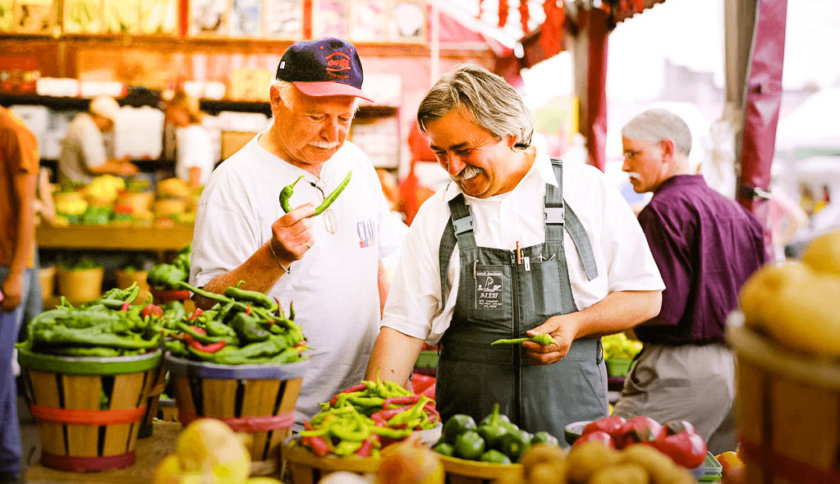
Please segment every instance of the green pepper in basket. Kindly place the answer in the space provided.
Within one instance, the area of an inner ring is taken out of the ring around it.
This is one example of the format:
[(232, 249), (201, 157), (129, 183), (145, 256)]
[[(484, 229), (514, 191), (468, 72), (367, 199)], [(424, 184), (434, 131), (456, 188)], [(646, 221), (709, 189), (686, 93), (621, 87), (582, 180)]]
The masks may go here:
[(545, 444), (555, 446), (559, 446), (559, 440), (549, 433), (544, 431), (540, 431), (533, 435), (530, 441), (530, 445), (541, 444)]
[[(484, 419), (478, 428), (478, 432), (485, 440), (489, 448), (494, 448), (498, 446), (502, 437), (506, 434), (508, 429), (503, 423), (507, 421), (507, 417), (499, 415), (499, 403), (494, 404), (493, 412)], [(505, 418), (504, 422), (501, 417)]]
[(530, 447), (531, 436), (525, 431), (520, 429), (508, 431), (501, 439), (501, 447), (503, 452), (514, 462), (519, 462), (522, 456)]
[(501, 452), (495, 449), (492, 449), (485, 452), (480, 456), (479, 461), (483, 462), (499, 464), (511, 464), (511, 460), (508, 456)]
[(464, 414), (456, 414), (451, 417), (444, 425), (443, 431), (444, 437), (447, 442), (454, 443), (457, 436), (467, 431), (476, 429), (476, 425), (474, 420), (471, 416)]
[(476, 460), (484, 453), (485, 447), (485, 442), (478, 433), (473, 430), (468, 430), (456, 436), (454, 445), (455, 453), (457, 456), (465, 459)]
[(445, 441), (441, 441), (432, 447), (432, 449), (439, 454), (450, 457), (454, 456), (454, 449), (453, 445)]

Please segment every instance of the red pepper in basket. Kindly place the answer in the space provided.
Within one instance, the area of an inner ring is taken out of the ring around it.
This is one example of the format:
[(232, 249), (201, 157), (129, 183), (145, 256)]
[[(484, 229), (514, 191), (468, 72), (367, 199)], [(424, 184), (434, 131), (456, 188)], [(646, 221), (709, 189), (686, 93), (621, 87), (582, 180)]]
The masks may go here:
[(649, 417), (638, 416), (627, 420), (617, 432), (613, 436), (617, 449), (622, 449), (635, 443), (652, 444), (657, 438), (662, 428), (661, 424)]
[(163, 316), (163, 310), (159, 306), (152, 304), (147, 304), (141, 311), (141, 316), (143, 317), (150, 316), (159, 317)]
[(411, 395), (387, 398), (383, 404), (383, 409), (387, 409), (391, 405), (398, 405), (402, 406), (415, 404), (420, 399), (421, 395), (417, 394), (413, 394)]
[(373, 450), (376, 444), (379, 440), (379, 436), (376, 434), (372, 434), (369, 438), (365, 440), (361, 447), (357, 450), (356, 454), (361, 457), (370, 457)]
[(330, 406), (335, 406), (337, 399), (339, 394), (348, 393), (352, 393), (362, 391), (367, 388), (365, 384), (361, 383), (350, 387), (344, 390), (333, 396), (330, 402)]
[(187, 318), (188, 321), (192, 321), (193, 320), (199, 316), (204, 312), (201, 308), (196, 308), (194, 312), (188, 317)]
[(303, 443), (308, 444), (312, 451), (315, 456), (320, 457), (326, 456), (329, 452), (329, 446), (323, 438), (319, 436), (312, 436), (308, 437), (303, 437)]
[(707, 453), (707, 447), (703, 438), (697, 434), (693, 426), (688, 421), (680, 420), (667, 422), (662, 428), (653, 446), (663, 453), (669, 456), (677, 464), (690, 469), (700, 466), (705, 460)]
[(412, 408), (412, 405), (406, 405), (404, 406), (382, 410), (372, 414), (370, 418), (375, 421), (380, 421), (378, 420), (386, 421), (390, 419), (398, 414), (408, 410)]
[(128, 311), (130, 304), (130, 303), (131, 302), (127, 301), (123, 303), (120, 309), (121, 312), (125, 312)]
[[(206, 353), (214, 353), (220, 350), (225, 347), (227, 341), (223, 340), (208, 344), (203, 344), (199, 342), (192, 336), (188, 334), (184, 333), (183, 337), (190, 347), (191, 347), (198, 351)], [(203, 332), (202, 328), (197, 328), (193, 327), (196, 331), (200, 330)]]

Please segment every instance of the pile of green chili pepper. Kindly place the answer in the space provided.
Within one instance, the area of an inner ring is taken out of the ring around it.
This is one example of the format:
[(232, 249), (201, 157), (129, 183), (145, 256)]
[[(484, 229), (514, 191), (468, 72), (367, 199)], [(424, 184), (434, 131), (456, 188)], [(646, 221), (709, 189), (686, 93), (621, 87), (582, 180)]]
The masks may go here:
[(159, 347), (162, 335), (169, 331), (173, 323), (164, 315), (164, 310), (152, 304), (132, 305), (139, 292), (139, 287), (134, 284), (130, 288), (110, 290), (94, 301), (75, 307), (63, 298), (55, 309), (42, 312), (29, 323), (26, 329), (26, 339), (15, 346), (33, 352), (69, 356), (87, 356), (100, 357), (123, 356), (141, 354)]
[(310, 420), (304, 423), (305, 428), (301, 433), (301, 442), (317, 456), (322, 457), (328, 454), (343, 456), (377, 457), (382, 446), (408, 437), (413, 431), (431, 429), (440, 423), (440, 417), (435, 408), (435, 401), (426, 396), (414, 394), (394, 382), (383, 382), (377, 378), (377, 382), (366, 380), (335, 395), (332, 400), (321, 404), (322, 410)]
[(237, 285), (227, 288), (224, 294), (217, 294), (194, 287), (184, 282), (176, 282), (176, 288), (185, 289), (216, 302), (212, 308), (206, 311), (198, 309), (184, 320), (176, 323), (176, 333), (165, 344), (168, 351), (177, 357), (212, 363), (233, 365), (246, 364), (291, 363), (308, 358), (300, 354), (307, 349), (301, 327), (294, 322), (294, 308), (291, 304), (288, 317), (278, 303), (261, 292), (244, 290), (239, 287), (245, 281), (240, 281)]
[[(330, 194), (326, 196), (324, 200), (320, 205), (316, 207), (313, 213), (310, 217), (319, 215), (325, 211), (338, 197), (348, 184), (352, 176), (352, 171), (349, 171), (343, 180)], [(288, 213), (292, 210), (290, 204), (290, 199), (294, 192), (294, 187), (297, 182), (304, 177), (301, 174), (293, 183), (284, 187), (281, 191), (279, 197), (279, 202), (284, 212)]]
[(147, 281), (152, 288), (160, 290), (173, 290), (178, 289), (177, 283), (182, 282), (187, 282), (190, 270), (191, 243), (179, 250), (171, 264), (156, 264), (149, 272), (147, 276)]
[(471, 416), (464, 414), (453, 415), (445, 423), (440, 441), (431, 448), (437, 452), (447, 456), (498, 464), (509, 464), (520, 461), (521, 457), (530, 446), (539, 443), (559, 446), (558, 439), (543, 430), (532, 435), (511, 422), (508, 417), (499, 413), (499, 406), (497, 402), (491, 414), (486, 416), (478, 426)]

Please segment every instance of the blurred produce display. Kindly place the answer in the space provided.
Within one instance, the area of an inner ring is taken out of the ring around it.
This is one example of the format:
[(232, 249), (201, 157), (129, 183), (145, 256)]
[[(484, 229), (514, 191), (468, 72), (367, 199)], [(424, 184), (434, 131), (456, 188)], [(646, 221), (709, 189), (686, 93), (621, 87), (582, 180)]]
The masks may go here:
[(180, 289), (179, 283), (187, 283), (190, 271), (191, 243), (178, 251), (171, 264), (158, 264), (154, 265), (147, 275), (147, 281), (150, 287), (157, 290), (176, 290)]
[(188, 424), (178, 437), (176, 445), (176, 452), (165, 457), (154, 470), (152, 484), (222, 483), (231, 484), (281, 484), (278, 480), (266, 477), (257, 477), (249, 479), (251, 456), (241, 439), (245, 437), (241, 434), (237, 434), (224, 422), (210, 418), (201, 418)]
[(111, 175), (102, 175), (97, 177), (88, 185), (81, 185), (77, 183), (64, 183), (55, 189), (53, 196), (56, 214), (54, 224), (60, 226), (72, 224), (103, 225), (129, 225), (154, 223), (160, 225), (193, 222), (200, 191), (190, 189), (186, 182), (178, 178), (170, 178), (159, 181), (156, 186), (157, 190), (153, 191), (149, 179), (133, 178), (126, 182), (123, 178)]
[(748, 328), (765, 334), (783, 346), (805, 353), (840, 356), (840, 265), (840, 229), (826, 234), (812, 241), (803, 254), (802, 261), (793, 261), (775, 265), (766, 265), (751, 276), (741, 289), (739, 302), (744, 315), (744, 323)]
[(602, 337), (602, 345), (605, 360), (618, 359), (633, 359), (642, 349), (642, 343), (637, 340), (632, 340), (626, 336), (624, 332), (619, 332)]

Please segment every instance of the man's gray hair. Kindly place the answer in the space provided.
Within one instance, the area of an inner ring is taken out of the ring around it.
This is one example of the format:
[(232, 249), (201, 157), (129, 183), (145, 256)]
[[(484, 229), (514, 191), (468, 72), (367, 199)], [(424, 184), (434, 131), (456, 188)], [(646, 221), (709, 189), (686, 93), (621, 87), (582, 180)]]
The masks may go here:
[(533, 117), (516, 90), (502, 78), (477, 65), (465, 64), (457, 67), (456, 70), (443, 76), (430, 90), (420, 104), (417, 115), (418, 124), (422, 132), (426, 132), (427, 123), (441, 118), (454, 109), (463, 107), (471, 112), (479, 126), (486, 129), (498, 139), (513, 135), (517, 140), (514, 148), (523, 149), (530, 147), (534, 128)]
[(666, 139), (672, 140), (677, 151), (687, 156), (690, 152), (692, 145), (692, 139), (690, 129), (683, 119), (671, 112), (663, 109), (649, 109), (639, 114), (626, 123), (621, 132), (622, 137), (637, 141), (644, 141), (657, 143)]

